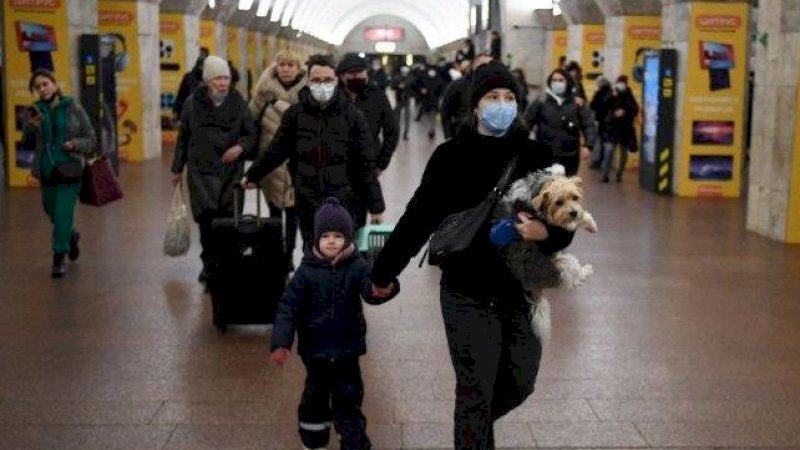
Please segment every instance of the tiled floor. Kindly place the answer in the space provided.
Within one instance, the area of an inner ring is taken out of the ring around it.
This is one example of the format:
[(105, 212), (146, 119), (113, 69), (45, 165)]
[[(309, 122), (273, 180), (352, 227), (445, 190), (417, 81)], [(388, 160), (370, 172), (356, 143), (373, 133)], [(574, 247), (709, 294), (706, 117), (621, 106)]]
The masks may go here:
[[(740, 200), (697, 200), (659, 197), (640, 191), (631, 175), (621, 184), (601, 185), (592, 171), (587, 178), (589, 202), (601, 229), (598, 235), (579, 234), (571, 251), (595, 265), (596, 276), (577, 291), (552, 292), (553, 330), (534, 397), (497, 424), (498, 445), (504, 448), (683, 448), (800, 447), (800, 250), (744, 232), (744, 203)], [(295, 413), (304, 371), (296, 358), (284, 369), (268, 364), (268, 331), (254, 326), (219, 335), (211, 325), (209, 300), (195, 280), (199, 267), (196, 244), (189, 257), (173, 259), (161, 255), (161, 240), (171, 192), (165, 159), (122, 167), (126, 199), (101, 209), (80, 207), (76, 220), (83, 233), (83, 255), (62, 281), (49, 279), (49, 225), (41, 209), (39, 191), (14, 189), (0, 195), (0, 449), (205, 449), (210, 448), (299, 449)], [(446, 348), (437, 297), (438, 269), (411, 263), (402, 278), (403, 294), (385, 306), (367, 308), (370, 352), (363, 362), (369, 430), (378, 449), (450, 449), (454, 379)], [(401, 143), (392, 166), (383, 176), (390, 222), (398, 218), (433, 147), (424, 135), (428, 127), (414, 126), (411, 141)]]

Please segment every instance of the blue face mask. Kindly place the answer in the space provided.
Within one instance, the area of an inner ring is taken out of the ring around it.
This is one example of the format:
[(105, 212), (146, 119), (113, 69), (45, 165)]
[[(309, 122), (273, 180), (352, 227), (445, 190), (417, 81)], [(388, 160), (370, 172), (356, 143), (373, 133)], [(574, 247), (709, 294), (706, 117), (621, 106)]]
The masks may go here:
[(493, 135), (499, 137), (505, 135), (511, 125), (516, 117), (518, 112), (518, 107), (516, 102), (497, 101), (488, 104), (484, 106), (481, 115), (481, 121), (485, 128)]

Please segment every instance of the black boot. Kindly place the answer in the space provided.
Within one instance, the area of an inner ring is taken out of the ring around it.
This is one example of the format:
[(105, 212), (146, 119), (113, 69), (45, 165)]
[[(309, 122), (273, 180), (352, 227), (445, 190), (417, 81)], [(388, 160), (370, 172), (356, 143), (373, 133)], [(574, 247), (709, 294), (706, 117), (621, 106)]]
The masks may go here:
[(64, 276), (66, 272), (65, 259), (65, 254), (53, 254), (53, 262), (51, 274), (52, 278), (60, 278)]
[(69, 260), (73, 261), (77, 260), (80, 255), (80, 249), (78, 245), (80, 238), (80, 234), (78, 231), (74, 231), (70, 243), (70, 250), (68, 254)]

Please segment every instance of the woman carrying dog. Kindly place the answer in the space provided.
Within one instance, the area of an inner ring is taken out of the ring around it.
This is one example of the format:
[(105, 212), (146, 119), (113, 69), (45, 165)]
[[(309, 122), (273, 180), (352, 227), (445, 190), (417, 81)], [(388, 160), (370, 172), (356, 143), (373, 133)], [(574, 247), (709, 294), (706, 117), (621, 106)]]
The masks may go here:
[[(489, 450), (494, 448), (493, 422), (520, 405), (533, 391), (541, 355), (541, 343), (532, 330), (532, 312), (519, 281), (511, 274), (497, 247), (490, 242), (490, 218), (487, 218), (468, 249), (442, 264), (440, 300), (451, 357), (457, 380), (454, 419), (454, 449)], [(552, 164), (550, 154), (538, 144), (528, 139), (528, 132), (517, 119), (519, 97), (517, 82), (504, 65), (493, 61), (477, 69), (474, 74), (469, 117), (459, 134), (436, 149), (428, 163), (419, 186), (375, 263), (371, 277), (375, 297), (388, 297), (393, 291), (392, 282), (419, 251), (446, 216), (475, 206), (488, 196), (514, 157), (519, 156), (511, 180)], [(548, 227), (538, 221), (522, 215), (515, 229), (519, 239), (539, 241), (544, 250), (555, 251), (568, 246), (573, 234), (561, 229)]]
[(79, 257), (78, 241), (80, 236), (74, 225), (74, 212), (81, 188), (81, 177), (86, 157), (96, 150), (97, 141), (94, 129), (86, 112), (72, 97), (63, 95), (53, 73), (44, 69), (37, 69), (30, 77), (29, 88), (39, 99), (31, 108), (25, 130), (26, 139), (34, 141), (34, 158), (30, 173), (41, 183), (44, 208), (53, 225), (52, 240), (53, 260), (51, 274), (52, 278), (60, 278), (66, 274), (65, 257), (73, 261)]

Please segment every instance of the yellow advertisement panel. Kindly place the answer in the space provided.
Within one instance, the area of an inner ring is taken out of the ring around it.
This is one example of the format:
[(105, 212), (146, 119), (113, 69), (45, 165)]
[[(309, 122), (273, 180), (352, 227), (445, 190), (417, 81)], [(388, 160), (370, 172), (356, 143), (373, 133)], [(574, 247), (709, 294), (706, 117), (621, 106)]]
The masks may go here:
[(597, 25), (591, 24), (589, 25), (582, 25), (582, 60), (580, 63), (583, 69), (584, 75), (584, 80), (583, 85), (588, 100), (591, 99), (596, 89), (594, 80), (602, 74), (603, 64), (603, 53), (605, 42), (605, 26), (601, 24)]
[(795, 105), (795, 123), (794, 148), (792, 158), (792, 166), (790, 176), (789, 202), (787, 212), (787, 222), (786, 241), (790, 243), (800, 243), (800, 76), (798, 80), (797, 99)]
[(30, 76), (33, 71), (40, 68), (54, 71), (59, 85), (64, 94), (68, 94), (71, 89), (71, 80), (69, 68), (69, 54), (75, 50), (70, 48), (69, 43), (67, 19), (67, 2), (63, 0), (4, 0), (3, 70), (3, 97), (5, 101), (6, 126), (4, 132), (6, 147), (6, 165), (8, 169), (8, 185), (13, 186), (38, 186), (37, 182), (29, 173), (33, 164), (34, 152), (33, 144), (22, 140), (22, 132), (29, 108), (36, 100), (28, 88)]
[(229, 26), (226, 28), (227, 36), (227, 52), (228, 58), (238, 70), (241, 63), (242, 57), (239, 44), (239, 35), (240, 29), (236, 27)]
[(740, 195), (742, 159), (743, 155), (743, 135), (748, 56), (748, 5), (744, 3), (692, 3), (686, 74), (686, 90), (681, 107), (683, 121), (679, 156), (676, 165), (676, 194), (683, 196), (718, 196), (735, 197)]
[(185, 66), (185, 41), (184, 18), (181, 13), (161, 13), (159, 17), (160, 23), (160, 59), (161, 81), (161, 107), (162, 141), (165, 148), (174, 148), (177, 136), (177, 129), (172, 119), (174, 104), (183, 74), (188, 70)]
[(552, 36), (550, 46), (551, 44), (550, 53), (550, 65), (551, 71), (560, 67), (559, 61), (561, 57), (566, 57), (568, 53), (568, 35), (567, 30), (552, 30), (551, 32)]
[(200, 35), (199, 41), (200, 47), (206, 47), (211, 55), (217, 55), (217, 44), (215, 32), (216, 28), (216, 21), (206, 19), (200, 21), (199, 29)]
[[(640, 116), (636, 119), (634, 127), (639, 141), (641, 145), (642, 104), (643, 70), (643, 56), (647, 50), (661, 48), (661, 17), (655, 16), (625, 16), (624, 21), (623, 50), (621, 72), (629, 77), (629, 87), (640, 107)], [(627, 166), (628, 170), (638, 170), (639, 153), (630, 153)], [(620, 74), (607, 74), (614, 77)]]
[(119, 156), (121, 161), (140, 161), (144, 160), (143, 140), (141, 134), (143, 119), (143, 112), (141, 106), (142, 93), (139, 82), (141, 73), (139, 52), (137, 7), (136, 3), (131, 3), (103, 0), (98, 3), (98, 23), (100, 32), (113, 38), (115, 47), (116, 61), (116, 73), (117, 103), (116, 107), (117, 121), (117, 135)]

